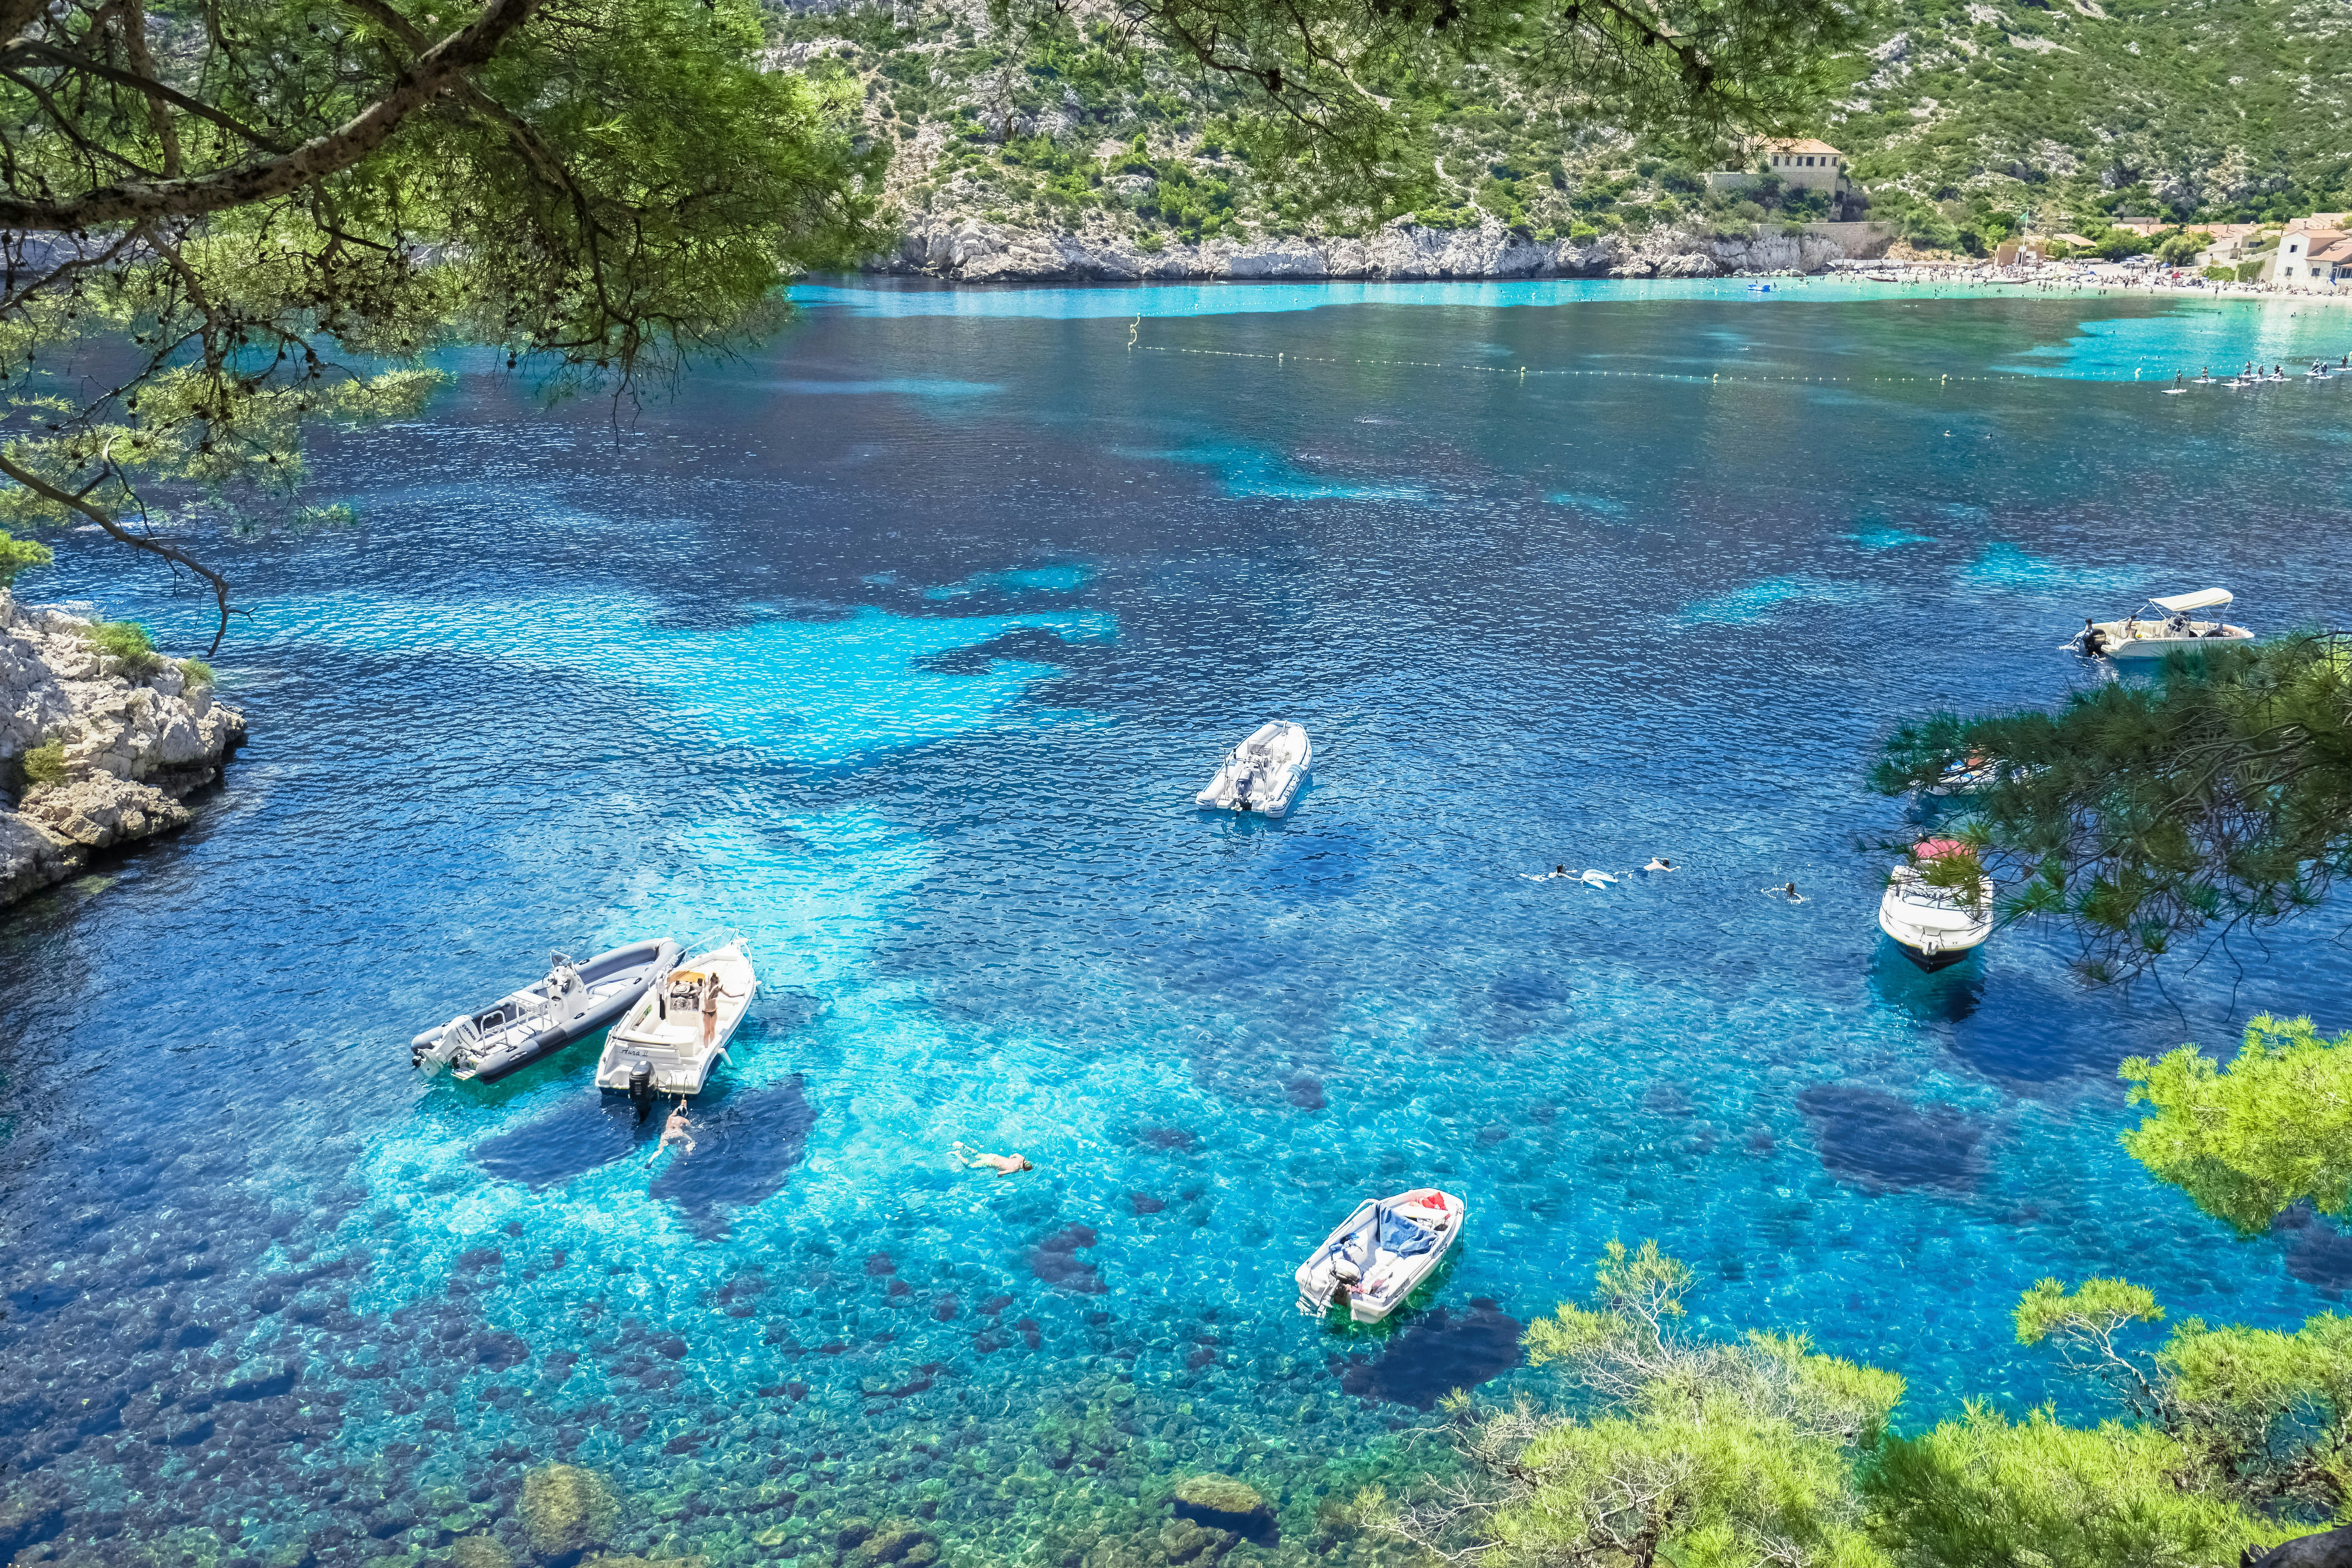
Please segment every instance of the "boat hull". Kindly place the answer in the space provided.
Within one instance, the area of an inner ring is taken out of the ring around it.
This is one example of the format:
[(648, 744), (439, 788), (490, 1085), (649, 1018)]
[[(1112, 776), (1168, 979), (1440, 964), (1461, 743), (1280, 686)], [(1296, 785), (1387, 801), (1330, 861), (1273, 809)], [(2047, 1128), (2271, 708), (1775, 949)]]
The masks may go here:
[(1974, 911), (1948, 900), (1926, 901), (1905, 898), (1905, 886), (1889, 886), (1882, 900), (1878, 916), (1879, 928), (1920, 968), (1932, 972), (1960, 963), (1976, 952), (1991, 934), (1992, 921), (1989, 905)]

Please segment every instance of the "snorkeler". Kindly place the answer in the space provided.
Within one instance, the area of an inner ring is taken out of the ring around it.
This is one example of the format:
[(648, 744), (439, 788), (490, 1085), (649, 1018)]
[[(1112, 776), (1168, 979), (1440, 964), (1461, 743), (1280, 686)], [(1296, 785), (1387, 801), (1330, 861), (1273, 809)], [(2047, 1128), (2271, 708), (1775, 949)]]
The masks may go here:
[(1672, 871), (1677, 869), (1671, 860), (1660, 856), (1654, 855), (1650, 861), (1641, 868), (1645, 872)]

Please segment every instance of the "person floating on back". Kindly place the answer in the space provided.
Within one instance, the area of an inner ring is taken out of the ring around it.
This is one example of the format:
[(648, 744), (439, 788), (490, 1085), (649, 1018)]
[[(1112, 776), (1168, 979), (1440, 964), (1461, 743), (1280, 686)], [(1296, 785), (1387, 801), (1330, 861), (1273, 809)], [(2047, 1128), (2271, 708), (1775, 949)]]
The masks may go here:
[(1671, 871), (1677, 869), (1672, 861), (1661, 856), (1654, 856), (1642, 869), (1646, 872)]
[(1031, 1162), (1020, 1155), (1004, 1155), (982, 1152), (971, 1150), (959, 1140), (950, 1148), (951, 1159), (962, 1168), (972, 1169), (987, 1168), (994, 1170), (1000, 1177), (1035, 1169)]

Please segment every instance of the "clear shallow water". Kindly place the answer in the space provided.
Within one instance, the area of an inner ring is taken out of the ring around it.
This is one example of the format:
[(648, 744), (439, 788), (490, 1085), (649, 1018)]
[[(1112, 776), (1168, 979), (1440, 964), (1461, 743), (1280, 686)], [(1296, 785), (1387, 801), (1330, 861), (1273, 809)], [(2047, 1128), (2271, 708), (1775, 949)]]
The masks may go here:
[[(2337, 1302), (2352, 1247), (2309, 1231), (2239, 1247), (2121, 1154), (2118, 1058), (2223, 1040), (2256, 1008), (2340, 1016), (2347, 964), (2326, 917), (2127, 996), (2079, 990), (2048, 939), (2011, 931), (1968, 966), (1921, 977), (1875, 937), (1876, 860), (1852, 847), (1901, 817), (1859, 787), (1873, 743), (1905, 713), (2053, 697), (2085, 673), (2055, 647), (2083, 613), (2219, 581), (2267, 628), (2338, 614), (2352, 383), (2168, 397), (2131, 382), (2126, 355), (2340, 353), (2352, 315), (2108, 299), (1754, 300), (1719, 287), (1492, 285), (1209, 290), (824, 289), (770, 354), (709, 373), (614, 429), (603, 405), (537, 413), (511, 383), (470, 376), (418, 421), (323, 453), (324, 486), (361, 502), (355, 533), (213, 543), (254, 605), (219, 664), (256, 736), (195, 828), (0, 918), (5, 1479), (66, 1552), (362, 1561), (514, 1525), (522, 1470), (563, 1457), (609, 1472), (628, 1505), (618, 1545), (830, 1563), (846, 1517), (919, 1517), (952, 1559), (1056, 1561), (1105, 1544), (1145, 1563), (1174, 1478), (1208, 1468), (1249, 1477), (1282, 1509), (1276, 1556), (1365, 1559), (1315, 1508), (1414, 1456), (1401, 1432), (1447, 1384), (1501, 1372), (1517, 1321), (1581, 1291), (1601, 1243), (1653, 1236), (1697, 1268), (1708, 1325), (1790, 1327), (1905, 1374), (1915, 1422), (1983, 1394), (2017, 1407), (2065, 1393), (2010, 1341), (2008, 1307), (2035, 1278), (2128, 1272), (2181, 1311), (2284, 1323)], [(595, 1105), (582, 1048), (488, 1089), (415, 1079), (408, 1035), (533, 974), (545, 952), (725, 924), (751, 939), (764, 989), (689, 1160), (648, 1166), (648, 1134)], [(1412, 1339), (1337, 1341), (1290, 1313), (1289, 1268), (1357, 1194), (1428, 1180), (1468, 1196), (1472, 1237)], [(1317, 778), (1289, 820), (1234, 824), (1189, 807), (1219, 750), (1274, 712), (1314, 731)], [(1039, 1171), (1001, 1183), (947, 1168), (953, 1139), (1029, 1153)], [(201, 605), (110, 590), (106, 607), (193, 638)], [(1620, 873), (1614, 889), (1528, 879), (1557, 862)], [(33, 595), (95, 595), (79, 552)]]

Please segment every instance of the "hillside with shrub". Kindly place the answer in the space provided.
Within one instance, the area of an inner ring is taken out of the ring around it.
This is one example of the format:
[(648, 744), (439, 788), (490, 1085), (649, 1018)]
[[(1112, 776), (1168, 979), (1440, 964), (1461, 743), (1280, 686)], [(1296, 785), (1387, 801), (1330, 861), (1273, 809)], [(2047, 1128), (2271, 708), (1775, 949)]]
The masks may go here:
[[(1381, 180), (1330, 183), (1274, 148), (1255, 87), (1205, 73), (1133, 32), (1115, 11), (1072, 6), (1011, 19), (981, 5), (919, 1), (772, 13), (772, 61), (862, 83), (868, 130), (892, 150), (889, 197), (902, 224), (982, 222), (1130, 242), (1147, 253), (1171, 242), (1364, 233), (1399, 216), (1438, 229), (1497, 221), (1535, 240), (1574, 239), (1672, 225), (1735, 234), (1834, 216), (1822, 193), (1708, 191), (1704, 171), (1740, 162), (1732, 149), (1628, 135), (1594, 123), (1574, 100), (1482, 67), (1367, 85), (1391, 100), (1403, 144)], [(1867, 216), (1895, 226), (1913, 243), (1979, 254), (2022, 227), (2097, 233), (2112, 216), (2271, 220), (2352, 203), (2352, 165), (2340, 128), (2352, 121), (2352, 36), (2339, 7), (2316, 0), (1897, 0), (1879, 16), (1871, 46), (1843, 62), (1844, 84), (1801, 131), (1841, 146), (1871, 197)]]

